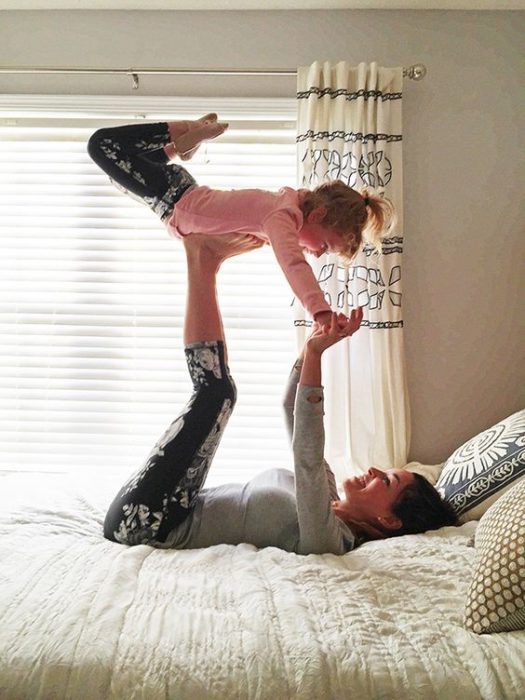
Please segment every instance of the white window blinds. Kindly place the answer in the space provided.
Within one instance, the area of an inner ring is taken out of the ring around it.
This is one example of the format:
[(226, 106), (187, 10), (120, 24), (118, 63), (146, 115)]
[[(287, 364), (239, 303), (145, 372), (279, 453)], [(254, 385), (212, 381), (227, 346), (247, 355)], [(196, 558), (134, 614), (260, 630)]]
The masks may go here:
[[(123, 479), (141, 465), (155, 442), (190, 396), (190, 386), (182, 351), (182, 327), (186, 282), (182, 245), (170, 237), (151, 211), (116, 190), (87, 156), (85, 143), (93, 130), (107, 124), (195, 117), (210, 110), (210, 103), (200, 105), (190, 100), (148, 100), (142, 111), (136, 98), (60, 98), (51, 103), (48, 96), (44, 104), (37, 98), (17, 98), (17, 106), (0, 100), (0, 470), (107, 473)], [(227, 262), (219, 275), (219, 294), (225, 322), (231, 366), (240, 393), (237, 406), (214, 462), (209, 483), (248, 479), (264, 468), (292, 466), (281, 411), (282, 394), (295, 351), (295, 338), (291, 322), (291, 293), (269, 247)], [(188, 166), (199, 183), (219, 188), (259, 187), (269, 189), (296, 185), (294, 104), (286, 101), (220, 101), (221, 117), (231, 122), (230, 130), (218, 140), (210, 142)]]

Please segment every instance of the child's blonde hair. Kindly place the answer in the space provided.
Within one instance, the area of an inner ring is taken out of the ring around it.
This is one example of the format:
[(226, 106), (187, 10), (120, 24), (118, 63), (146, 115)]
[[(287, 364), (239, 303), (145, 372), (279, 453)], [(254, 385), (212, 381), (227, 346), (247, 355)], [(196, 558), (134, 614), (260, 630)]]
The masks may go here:
[(351, 261), (364, 243), (369, 243), (379, 251), (381, 250), (381, 239), (391, 229), (395, 222), (395, 210), (391, 200), (378, 195), (369, 189), (355, 190), (338, 179), (321, 185), (306, 194), (303, 203), (303, 212), (306, 217), (314, 208), (323, 207), (327, 210), (322, 224), (337, 232), (342, 238), (344, 242), (344, 247), (340, 254)]

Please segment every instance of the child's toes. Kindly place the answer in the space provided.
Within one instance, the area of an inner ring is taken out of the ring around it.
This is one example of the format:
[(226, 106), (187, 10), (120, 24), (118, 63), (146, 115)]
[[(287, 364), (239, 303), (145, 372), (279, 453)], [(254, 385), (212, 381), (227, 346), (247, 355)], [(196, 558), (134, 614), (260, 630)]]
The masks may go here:
[(215, 113), (209, 113), (197, 120), (197, 121), (203, 123), (201, 124), (206, 124), (210, 123), (217, 122), (219, 116)]

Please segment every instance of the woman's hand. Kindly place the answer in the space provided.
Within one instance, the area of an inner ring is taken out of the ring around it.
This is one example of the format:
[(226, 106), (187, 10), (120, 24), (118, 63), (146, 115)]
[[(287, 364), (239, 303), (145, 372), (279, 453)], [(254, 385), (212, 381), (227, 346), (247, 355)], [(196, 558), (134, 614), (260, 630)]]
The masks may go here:
[(306, 342), (306, 349), (317, 353), (320, 355), (327, 349), (344, 338), (349, 337), (358, 330), (363, 318), (363, 311), (362, 306), (352, 310), (350, 317), (347, 317), (343, 314), (332, 313), (330, 324), (326, 325), (314, 324), (312, 332)]
[(333, 313), (330, 324), (326, 326), (314, 325), (313, 331), (305, 343), (303, 357), (300, 380), (300, 385), (321, 387), (321, 356), (325, 350), (344, 338), (349, 337), (359, 329), (363, 316), (362, 307), (353, 310), (349, 318), (341, 314)]

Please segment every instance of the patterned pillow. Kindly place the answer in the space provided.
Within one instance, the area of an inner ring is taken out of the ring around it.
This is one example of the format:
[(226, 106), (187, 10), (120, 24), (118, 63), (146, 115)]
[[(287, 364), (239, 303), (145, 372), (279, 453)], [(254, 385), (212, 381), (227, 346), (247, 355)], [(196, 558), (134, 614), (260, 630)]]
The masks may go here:
[(468, 593), (465, 614), (465, 627), (478, 634), (525, 629), (525, 480), (521, 480), (490, 508), (482, 518), (476, 532), (475, 543), (479, 559)]
[(444, 465), (436, 486), (443, 498), (450, 503), (458, 515), (460, 522), (479, 519), (496, 500), (520, 479), (525, 478), (525, 409), (514, 414), (468, 441), (454, 452)]

